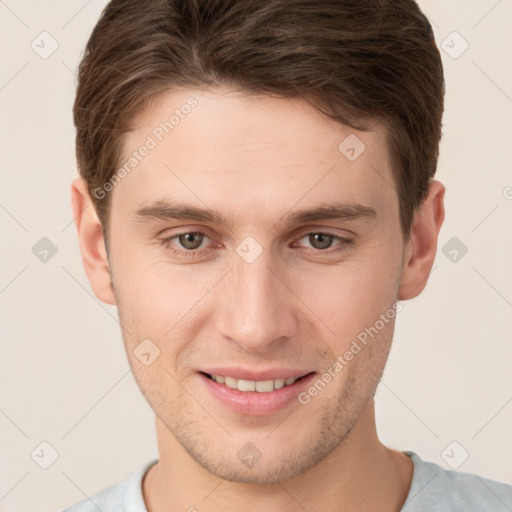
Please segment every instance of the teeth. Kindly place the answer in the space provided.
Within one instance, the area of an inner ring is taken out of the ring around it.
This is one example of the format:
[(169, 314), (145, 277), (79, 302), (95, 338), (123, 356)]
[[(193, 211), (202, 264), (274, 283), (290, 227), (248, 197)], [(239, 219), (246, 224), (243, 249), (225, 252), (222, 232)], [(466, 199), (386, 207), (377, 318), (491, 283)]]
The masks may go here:
[(269, 392), (274, 390), (274, 380), (266, 380), (268, 381), (263, 381), (255, 382), (255, 390), (259, 392)]
[(223, 376), (211, 375), (211, 378), (218, 383), (223, 384), (232, 389), (236, 389), (240, 391), (249, 392), (270, 392), (292, 384), (298, 379), (295, 378), (277, 379), (262, 381), (254, 381), (241, 379), (237, 379), (227, 376)]
[(247, 380), (239, 379), (237, 388), (241, 391), (255, 391), (256, 389), (256, 382)]
[(284, 387), (286, 379), (275, 379), (274, 382), (274, 389), (279, 389), (283, 387)]
[(225, 385), (233, 389), (237, 389), (238, 385), (237, 387), (238, 382), (237, 379), (235, 379), (231, 377), (225, 377)]

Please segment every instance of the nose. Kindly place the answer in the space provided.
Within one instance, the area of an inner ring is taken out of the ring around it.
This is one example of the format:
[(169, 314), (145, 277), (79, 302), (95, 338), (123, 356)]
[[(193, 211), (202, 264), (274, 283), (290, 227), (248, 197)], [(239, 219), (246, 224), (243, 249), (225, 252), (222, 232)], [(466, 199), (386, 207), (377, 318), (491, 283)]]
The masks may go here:
[(234, 267), (223, 281), (217, 295), (216, 326), (221, 335), (248, 351), (266, 353), (271, 345), (282, 343), (294, 337), (297, 331), (297, 299), (288, 285), (285, 272), (273, 265), (270, 251), (265, 250), (256, 260), (249, 263), (234, 253), (233, 258)]

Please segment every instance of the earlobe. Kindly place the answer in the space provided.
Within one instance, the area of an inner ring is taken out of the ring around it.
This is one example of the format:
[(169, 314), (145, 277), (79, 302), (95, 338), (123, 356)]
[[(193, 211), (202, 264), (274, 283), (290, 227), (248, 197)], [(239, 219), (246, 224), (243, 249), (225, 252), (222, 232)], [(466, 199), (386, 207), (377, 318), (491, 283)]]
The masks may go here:
[(431, 181), (427, 197), (415, 212), (412, 225), (410, 238), (405, 248), (403, 267), (398, 296), (399, 300), (411, 299), (419, 295), (425, 287), (432, 268), (437, 248), (437, 243), (440, 229), (444, 220), (445, 213), (444, 208), (444, 198), (445, 188), (443, 184), (438, 181)]
[(89, 195), (86, 182), (82, 178), (78, 178), (73, 181), (71, 189), (71, 201), (74, 220), (77, 231), (83, 265), (93, 291), (96, 297), (104, 303), (115, 305), (115, 297), (112, 288), (110, 271), (102, 228), (93, 203)]

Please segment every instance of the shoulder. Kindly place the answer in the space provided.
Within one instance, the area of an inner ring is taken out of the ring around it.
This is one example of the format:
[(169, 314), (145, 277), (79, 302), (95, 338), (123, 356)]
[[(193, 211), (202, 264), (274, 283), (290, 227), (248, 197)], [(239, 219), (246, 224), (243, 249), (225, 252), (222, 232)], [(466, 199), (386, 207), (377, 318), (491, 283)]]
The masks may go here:
[(61, 512), (96, 512), (100, 510), (103, 512), (123, 511), (123, 494), (127, 483), (123, 482), (111, 486), (92, 496), (69, 507)]
[(157, 459), (138, 467), (138, 468), (124, 481), (111, 486), (65, 509), (61, 512), (98, 512), (98, 510), (105, 512), (147, 512), (144, 502), (142, 492), (142, 481), (145, 474), (150, 467), (157, 462)]
[(473, 473), (469, 473), (447, 470), (434, 463), (423, 461), (415, 452), (403, 452), (413, 460), (414, 470), (411, 486), (407, 499), (401, 512), (412, 512), (430, 510), (436, 510), (436, 512), (449, 512), (462, 510), (469, 512), (485, 510), (498, 512), (512, 510), (512, 486), (507, 484), (484, 478)]

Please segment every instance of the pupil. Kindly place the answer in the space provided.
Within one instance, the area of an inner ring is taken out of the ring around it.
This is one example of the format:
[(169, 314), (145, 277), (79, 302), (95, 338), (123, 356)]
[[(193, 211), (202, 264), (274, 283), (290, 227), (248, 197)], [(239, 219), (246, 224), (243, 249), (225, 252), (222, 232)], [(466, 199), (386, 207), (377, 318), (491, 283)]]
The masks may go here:
[(319, 249), (323, 249), (327, 248), (331, 245), (332, 241), (332, 235), (320, 233), (317, 233), (313, 235), (310, 235), (310, 241), (315, 248)]
[[(196, 249), (201, 245), (202, 239), (202, 235), (199, 233), (187, 233), (183, 235), (180, 235), (179, 240), (183, 247), (191, 250)], [(194, 241), (195, 236), (196, 237), (198, 238)]]

